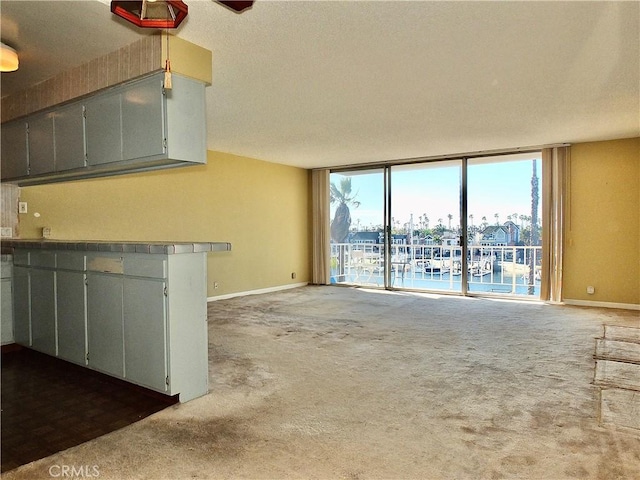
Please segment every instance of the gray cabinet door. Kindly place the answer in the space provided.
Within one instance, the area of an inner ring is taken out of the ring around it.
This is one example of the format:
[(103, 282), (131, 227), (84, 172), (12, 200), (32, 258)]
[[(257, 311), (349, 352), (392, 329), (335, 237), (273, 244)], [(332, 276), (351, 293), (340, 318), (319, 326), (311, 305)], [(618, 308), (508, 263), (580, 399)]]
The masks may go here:
[(124, 332), (125, 354), (125, 376), (129, 381), (161, 391), (165, 391), (167, 387), (166, 383), (167, 371), (166, 311), (165, 282), (161, 281), (126, 277), (124, 281)]
[(85, 322), (86, 314), (85, 274), (81, 272), (62, 271), (58, 269), (56, 280), (58, 335), (58, 356), (66, 360), (83, 365), (86, 363), (86, 326)]
[(90, 100), (85, 104), (86, 112), (86, 142), (87, 162), (88, 166), (116, 162), (122, 160), (122, 136), (121, 113), (121, 96), (118, 92), (106, 95), (102, 95)]
[(53, 173), (55, 169), (54, 144), (53, 113), (46, 113), (29, 118), (28, 136), (30, 175), (37, 175), (49, 173)]
[(122, 126), (123, 160), (136, 159), (164, 154), (165, 126), (164, 100), (162, 90), (162, 78), (154, 77), (134, 84), (127, 88), (122, 94)]
[(124, 368), (123, 323), (122, 319), (123, 307), (123, 280), (121, 276), (87, 272), (87, 311), (88, 363), (90, 367), (121, 377), (124, 375)]
[(0, 302), (0, 339), (2, 344), (14, 343), (13, 320), (12, 282), (10, 278), (2, 278), (0, 282), (1, 287), (0, 294), (1, 301)]
[(51, 355), (57, 355), (56, 329), (55, 286), (55, 271), (35, 268), (32, 268), (30, 274), (31, 300), (31, 322), (32, 348)]
[(2, 179), (9, 179), (28, 176), (29, 170), (27, 148), (27, 122), (18, 120), (2, 124), (1, 129), (1, 171)]
[(85, 148), (84, 129), (83, 104), (77, 103), (56, 110), (54, 114), (55, 156), (56, 168), (57, 171), (64, 171), (85, 166)]
[(14, 332), (14, 341), (18, 344), (25, 346), (31, 346), (30, 306), (30, 291), (29, 270), (28, 268), (14, 265), (13, 270), (13, 310)]

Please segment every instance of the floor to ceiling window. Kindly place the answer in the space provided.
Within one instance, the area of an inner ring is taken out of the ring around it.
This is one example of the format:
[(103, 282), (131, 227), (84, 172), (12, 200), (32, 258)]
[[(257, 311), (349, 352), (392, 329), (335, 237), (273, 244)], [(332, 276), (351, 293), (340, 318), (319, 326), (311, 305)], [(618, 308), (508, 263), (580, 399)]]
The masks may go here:
[(539, 151), (531, 154), (501, 156), (469, 159), (467, 165), (467, 216), (468, 260), (468, 291), (533, 296), (537, 298), (540, 292), (541, 268), (541, 203), (540, 192), (542, 164)]
[(462, 252), (460, 240), (461, 232), (461, 160), (446, 161), (390, 166), (391, 244), (391, 287), (427, 290), (443, 290), (461, 293)]
[(388, 165), (371, 169), (335, 171), (330, 174), (331, 194), (331, 283), (468, 294), (513, 295), (537, 298), (540, 291), (541, 261), (541, 228), (540, 189), (542, 164), (539, 152), (523, 154), (456, 159)]
[(331, 246), (331, 282), (361, 285), (385, 286), (384, 244), (385, 204), (384, 168), (336, 172), (330, 174), (330, 210), (331, 222), (330, 226)]

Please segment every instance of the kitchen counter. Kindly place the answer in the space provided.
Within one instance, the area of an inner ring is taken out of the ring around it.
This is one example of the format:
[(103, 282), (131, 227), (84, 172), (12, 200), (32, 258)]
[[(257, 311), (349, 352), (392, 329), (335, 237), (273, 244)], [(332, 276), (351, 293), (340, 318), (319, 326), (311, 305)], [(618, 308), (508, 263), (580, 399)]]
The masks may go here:
[(226, 242), (146, 242), (124, 241), (79, 241), (32, 239), (8, 239), (2, 241), (2, 253), (10, 254), (15, 249), (69, 250), (74, 251), (99, 252), (132, 253), (165, 254), (171, 254), (210, 252), (231, 251), (231, 244)]
[(206, 394), (208, 390), (207, 263), (208, 252), (231, 250), (230, 244), (223, 242), (155, 242), (69, 241), (38, 239), (8, 240), (2, 242), (2, 250), (13, 252), (12, 278), (2, 281), (13, 287), (13, 335), (15, 343), (169, 396), (180, 395), (180, 401), (184, 402)]

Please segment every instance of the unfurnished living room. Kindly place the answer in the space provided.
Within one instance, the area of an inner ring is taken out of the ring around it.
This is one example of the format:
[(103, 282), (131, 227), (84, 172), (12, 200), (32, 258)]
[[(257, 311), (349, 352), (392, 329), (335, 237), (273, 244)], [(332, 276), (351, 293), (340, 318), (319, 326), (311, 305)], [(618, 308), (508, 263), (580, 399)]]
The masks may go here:
[(2, 246), (2, 477), (9, 479), (69, 478), (142, 479), (369, 479), (633, 479), (640, 471), (640, 2), (254, 1), (2, 1), (1, 148)]

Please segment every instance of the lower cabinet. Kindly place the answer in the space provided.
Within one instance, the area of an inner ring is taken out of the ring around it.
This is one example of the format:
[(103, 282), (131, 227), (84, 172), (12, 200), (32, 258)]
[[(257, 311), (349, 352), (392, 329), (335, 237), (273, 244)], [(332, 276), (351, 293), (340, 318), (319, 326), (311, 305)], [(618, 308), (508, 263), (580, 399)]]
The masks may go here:
[(88, 272), (87, 277), (87, 310), (88, 364), (91, 368), (120, 377), (124, 377), (124, 357), (123, 312), (123, 285), (122, 276)]
[(207, 394), (208, 389), (208, 348), (206, 318), (206, 253), (158, 254), (61, 252), (57, 254), (37, 252), (22, 252), (14, 257), (13, 280), (14, 329), (15, 342), (58, 357), (169, 395), (179, 394), (182, 402)]
[(56, 319), (55, 278), (55, 271), (51, 270), (32, 268), (30, 273), (31, 293), (31, 330), (32, 348), (41, 352), (57, 356)]
[[(124, 277), (124, 294), (123, 311), (125, 347), (125, 377), (132, 382), (160, 391), (166, 391), (168, 387), (167, 360), (166, 349), (167, 343), (165, 281)], [(141, 297), (147, 300), (140, 303)]]
[(85, 275), (84, 271), (75, 271), (57, 270), (56, 276), (57, 331), (58, 341), (58, 357), (80, 365), (86, 365), (87, 342), (86, 329), (86, 306)]
[(14, 343), (13, 320), (12, 280), (11, 282), (12, 263), (5, 255), (1, 255), (0, 266), (0, 282), (1, 286), (0, 297), (0, 342), (2, 345)]
[(12, 274), (13, 292), (13, 319), (14, 341), (18, 344), (31, 347), (31, 330), (30, 313), (31, 309), (30, 292), (30, 282), (29, 267), (18, 264), (14, 264)]

